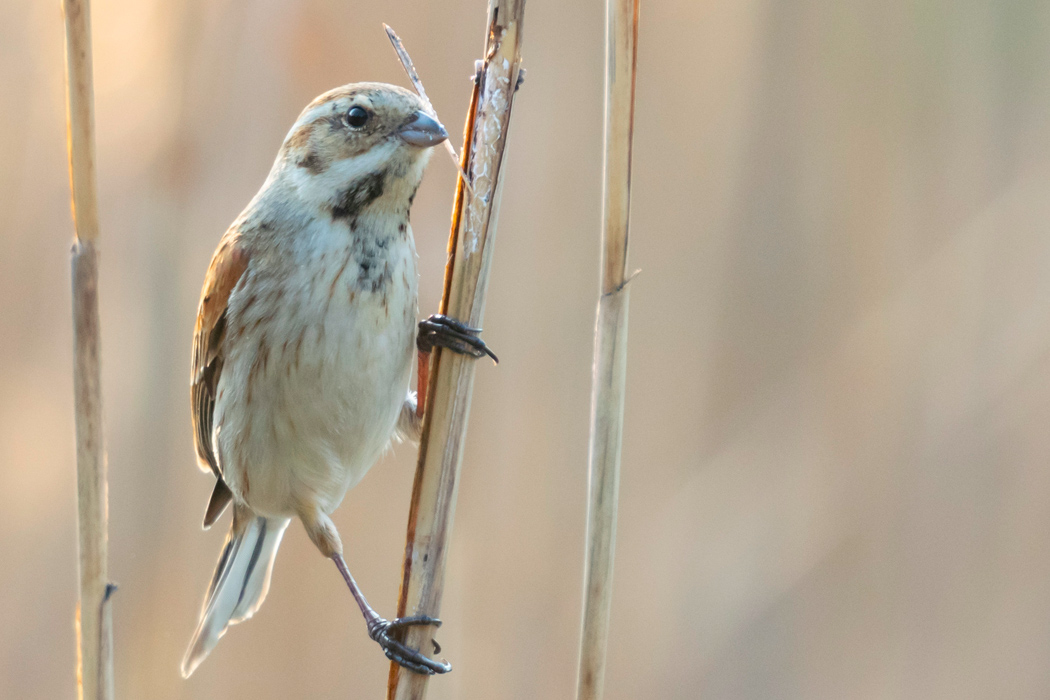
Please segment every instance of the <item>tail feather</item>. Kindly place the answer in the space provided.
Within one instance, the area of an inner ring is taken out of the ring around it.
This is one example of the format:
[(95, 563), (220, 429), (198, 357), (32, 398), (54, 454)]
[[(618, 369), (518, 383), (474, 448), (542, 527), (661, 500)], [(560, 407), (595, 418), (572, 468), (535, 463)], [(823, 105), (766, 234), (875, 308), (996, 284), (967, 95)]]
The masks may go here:
[(255, 515), (241, 505), (235, 508), (233, 522), (206, 596), (198, 625), (182, 663), (181, 670), (183, 677), (189, 677), (222, 637), (229, 625), (236, 624), (251, 617), (259, 608), (267, 594), (275, 556), (284, 533), (290, 521), (286, 518), (268, 518)]

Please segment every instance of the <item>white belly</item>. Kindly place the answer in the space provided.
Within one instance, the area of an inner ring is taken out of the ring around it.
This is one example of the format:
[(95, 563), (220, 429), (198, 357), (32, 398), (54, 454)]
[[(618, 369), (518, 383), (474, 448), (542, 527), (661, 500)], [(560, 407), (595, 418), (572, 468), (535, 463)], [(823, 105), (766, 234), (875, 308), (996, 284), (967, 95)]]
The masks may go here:
[(408, 389), (415, 336), (417, 278), (414, 248), (410, 232), (380, 249), (348, 243), (346, 235), (324, 237), (296, 253), (297, 260), (281, 269), (260, 268), (255, 300), (238, 291), (231, 298), (226, 335), (229, 349), (217, 390), (214, 439), (226, 482), (236, 498), (263, 515), (291, 515), (313, 505), (330, 514), (387, 448)]

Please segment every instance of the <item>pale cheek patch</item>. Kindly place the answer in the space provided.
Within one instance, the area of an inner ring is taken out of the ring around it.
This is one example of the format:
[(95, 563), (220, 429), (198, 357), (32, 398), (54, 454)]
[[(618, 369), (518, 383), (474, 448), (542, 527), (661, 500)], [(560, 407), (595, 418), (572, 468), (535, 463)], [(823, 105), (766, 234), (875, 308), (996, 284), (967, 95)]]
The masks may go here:
[(362, 179), (385, 171), (396, 148), (396, 144), (389, 142), (378, 144), (366, 152), (353, 158), (328, 161), (327, 166), (321, 171), (316, 173), (304, 168), (295, 168), (288, 172), (293, 185), (304, 202), (323, 209), (338, 206), (348, 187)]

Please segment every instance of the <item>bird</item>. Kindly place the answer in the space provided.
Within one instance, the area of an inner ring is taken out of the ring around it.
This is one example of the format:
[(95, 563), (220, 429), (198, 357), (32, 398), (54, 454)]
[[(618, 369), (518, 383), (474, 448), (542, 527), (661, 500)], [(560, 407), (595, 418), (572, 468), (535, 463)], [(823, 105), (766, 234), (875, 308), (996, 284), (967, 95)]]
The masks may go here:
[[(420, 615), (386, 621), (368, 603), (344, 560), (342, 542), (330, 515), (395, 439), (418, 440), (426, 387), (424, 379), (430, 351), (439, 346), (473, 357), (496, 357), (480, 338), (480, 330), (436, 313), (417, 324), (417, 255), (408, 215), (432, 149), (448, 136), (429, 103), (405, 88), (379, 83), (351, 83), (321, 94), (304, 109), (287, 134), (263, 186), (221, 238), (205, 276), (194, 331), (191, 368), (191, 410), (198, 467), (217, 478), (202, 523), (207, 530), (232, 503), (232, 522), (180, 670), (188, 678), (231, 626), (252, 617), (266, 598), (278, 548), (290, 521), (298, 519), (318, 551), (334, 561), (365, 619), (367, 632), (390, 659), (420, 674), (445, 673), (452, 667), (405, 645), (399, 637), (408, 625), (441, 625), (440, 619)], [(409, 388), (414, 355), (420, 367), (418, 392)]]

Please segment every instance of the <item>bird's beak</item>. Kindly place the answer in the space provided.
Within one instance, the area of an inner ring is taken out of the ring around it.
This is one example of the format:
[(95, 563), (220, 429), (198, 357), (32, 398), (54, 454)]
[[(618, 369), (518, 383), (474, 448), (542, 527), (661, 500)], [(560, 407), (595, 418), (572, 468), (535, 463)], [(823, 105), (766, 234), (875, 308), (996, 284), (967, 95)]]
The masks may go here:
[(448, 135), (444, 127), (434, 118), (422, 111), (417, 111), (412, 119), (401, 128), (399, 133), (402, 139), (409, 144), (420, 148), (424, 148), (436, 146), (447, 139)]

